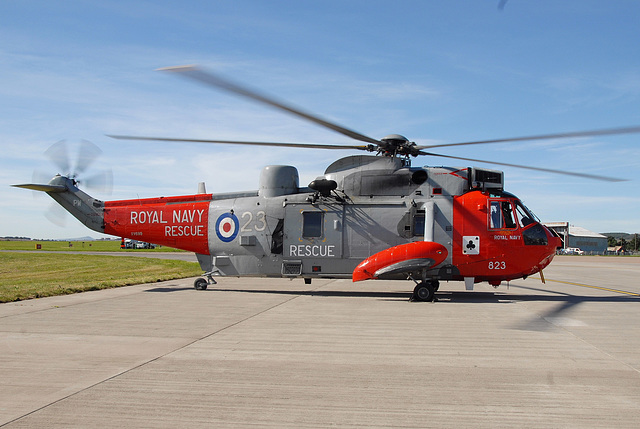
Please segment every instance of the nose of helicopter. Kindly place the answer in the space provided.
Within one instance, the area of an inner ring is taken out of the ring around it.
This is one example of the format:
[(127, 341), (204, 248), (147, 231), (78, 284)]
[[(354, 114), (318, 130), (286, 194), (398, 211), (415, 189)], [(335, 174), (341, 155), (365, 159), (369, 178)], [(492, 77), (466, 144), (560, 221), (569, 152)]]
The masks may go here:
[(545, 230), (547, 237), (547, 244), (545, 247), (545, 254), (543, 258), (539, 263), (536, 271), (540, 271), (550, 264), (556, 254), (558, 248), (562, 247), (562, 242), (561, 238), (546, 226), (542, 225)]
[(557, 249), (561, 247), (562, 247), (562, 241), (558, 234), (549, 228), (543, 225), (544, 228), (546, 232), (548, 239), (548, 243), (547, 247), (551, 253), (555, 254)]

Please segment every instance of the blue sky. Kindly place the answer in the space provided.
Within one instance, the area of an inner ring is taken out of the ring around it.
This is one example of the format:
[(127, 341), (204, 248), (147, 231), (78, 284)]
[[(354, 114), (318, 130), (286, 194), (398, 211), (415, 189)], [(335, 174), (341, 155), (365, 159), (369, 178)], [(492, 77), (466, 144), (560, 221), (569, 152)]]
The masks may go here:
[[(0, 2), (0, 234), (38, 238), (99, 237), (69, 216), (64, 227), (49, 222), (44, 215), (50, 205), (49, 197), (34, 198), (32, 191), (10, 188), (9, 184), (31, 182), (34, 169), (50, 177), (59, 171), (42, 154), (52, 144), (64, 138), (72, 145), (86, 138), (105, 152), (89, 173), (111, 167), (115, 182), (111, 195), (93, 192), (95, 197), (108, 200), (195, 193), (198, 181), (205, 181), (209, 193), (256, 189), (260, 170), (266, 164), (290, 164), (298, 167), (302, 186), (322, 174), (326, 166), (346, 152), (116, 141), (104, 136), (111, 133), (195, 138), (352, 144), (346, 137), (295, 118), (154, 69), (196, 63), (374, 138), (398, 132), (421, 145), (634, 125), (640, 124), (640, 2), (588, 0), (509, 0), (501, 12), (498, 0), (434, 1), (189, 1), (20, 1)], [(613, 183), (506, 168), (506, 189), (520, 197), (544, 221), (567, 221), (597, 232), (617, 231), (640, 232), (640, 134), (440, 149), (445, 154), (620, 177), (630, 181)], [(412, 164), (469, 166), (469, 162), (420, 157)]]

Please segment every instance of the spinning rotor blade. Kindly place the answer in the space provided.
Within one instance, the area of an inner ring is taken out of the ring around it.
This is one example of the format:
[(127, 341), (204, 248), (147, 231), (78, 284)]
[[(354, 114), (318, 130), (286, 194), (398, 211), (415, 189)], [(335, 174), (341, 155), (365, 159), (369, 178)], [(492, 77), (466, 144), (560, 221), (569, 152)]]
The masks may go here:
[(69, 154), (66, 142), (66, 140), (61, 140), (49, 147), (44, 153), (47, 158), (60, 169), (59, 173), (64, 175), (65, 174), (69, 174), (71, 169), (69, 161)]
[(113, 174), (111, 170), (104, 170), (87, 178), (82, 180), (81, 184), (89, 188), (102, 193), (109, 195), (112, 193), (113, 187)]
[(228, 144), (326, 149), (348, 149), (363, 150), (389, 156), (410, 156), (425, 155), (525, 169), (612, 182), (626, 181), (619, 178), (538, 167), (432, 153), (423, 150), (433, 148), (470, 145), (540, 140), (640, 133), (640, 126), (537, 135), (476, 141), (427, 145), (416, 145), (402, 136), (393, 135), (377, 140), (341, 126), (257, 92), (232, 82), (215, 74), (205, 71), (194, 65), (163, 68), (158, 70), (175, 73), (179, 75), (226, 91), (278, 109), (360, 141), (368, 143), (367, 145), (337, 145), (327, 144), (241, 141), (135, 136), (107, 135), (112, 138), (132, 140)]
[(48, 148), (44, 153), (60, 170), (59, 173), (63, 175), (69, 175), (75, 177), (83, 173), (102, 153), (99, 147), (87, 140), (82, 140), (79, 147), (78, 154), (75, 165), (71, 168), (70, 156), (66, 140), (61, 140)]
[(532, 170), (578, 177), (593, 179), (602, 181), (617, 182), (627, 181), (627, 179), (623, 179), (597, 175), (559, 170), (537, 167), (528, 166), (508, 163), (503, 163), (495, 161), (482, 160), (478, 159), (446, 155), (426, 152), (422, 152), (421, 155), (426, 155), (461, 160), (491, 164), (512, 167)]
[(253, 145), (260, 146), (291, 147), (326, 149), (350, 149), (370, 151), (376, 150), (376, 147), (372, 145), (339, 145), (312, 143), (296, 143), (274, 142), (260, 142), (242, 141), (220, 140), (198, 139), (171, 138), (161, 137), (127, 136), (119, 135), (106, 135), (114, 139), (127, 140), (156, 141), (198, 143), (219, 144)]
[(43, 215), (52, 223), (60, 227), (65, 227), (67, 223), (68, 213), (59, 205), (53, 202), (48, 209)]
[(246, 88), (209, 72), (206, 72), (198, 67), (193, 65), (183, 66), (163, 68), (158, 70), (177, 73), (181, 76), (187, 77), (232, 93), (239, 95), (284, 111), (342, 134), (356, 140), (378, 145), (380, 141), (333, 123), (311, 114), (278, 101), (271, 97)]
[(75, 167), (74, 175), (79, 175), (83, 173), (102, 153), (102, 151), (99, 147), (92, 143), (87, 140), (82, 140), (81, 143)]
[(587, 137), (591, 136), (612, 135), (640, 133), (640, 126), (635, 126), (633, 127), (625, 127), (606, 129), (583, 131), (559, 133), (520, 137), (497, 139), (477, 141), (456, 143), (440, 144), (434, 145), (416, 146), (417, 149), (427, 149), (439, 147), (446, 147), (467, 145), (484, 144), (499, 143), (521, 141), (543, 140), (564, 138)]
[[(102, 151), (99, 147), (87, 140), (82, 140), (78, 149), (78, 154), (75, 166), (72, 169), (70, 165), (68, 148), (65, 140), (61, 140), (50, 147), (45, 151), (45, 155), (61, 170), (58, 173), (74, 180), (74, 183), (106, 194), (111, 194), (113, 187), (113, 175), (110, 169), (100, 171), (86, 178), (80, 178), (102, 153)], [(51, 179), (49, 174), (38, 171), (33, 171), (33, 184), (18, 185), (21, 187), (47, 192), (54, 192), (57, 188), (48, 184)]]

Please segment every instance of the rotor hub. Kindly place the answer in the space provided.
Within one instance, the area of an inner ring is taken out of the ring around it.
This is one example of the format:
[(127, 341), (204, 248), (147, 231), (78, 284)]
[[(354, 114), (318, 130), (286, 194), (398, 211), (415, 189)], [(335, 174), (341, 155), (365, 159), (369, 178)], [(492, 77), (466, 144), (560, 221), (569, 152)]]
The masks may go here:
[(381, 139), (383, 141), (396, 141), (401, 142), (408, 143), (409, 141), (406, 137), (398, 134), (391, 134)]
[(419, 151), (414, 147), (416, 146), (414, 142), (410, 142), (406, 137), (398, 134), (391, 134), (379, 140), (383, 143), (379, 145), (379, 151), (388, 156), (394, 156), (398, 155), (403, 156), (415, 156), (419, 154)]

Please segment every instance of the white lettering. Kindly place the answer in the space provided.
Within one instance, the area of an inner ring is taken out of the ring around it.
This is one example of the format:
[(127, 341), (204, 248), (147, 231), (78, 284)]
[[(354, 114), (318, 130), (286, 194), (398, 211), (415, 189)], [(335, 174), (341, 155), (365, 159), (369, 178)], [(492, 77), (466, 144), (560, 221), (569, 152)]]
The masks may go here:
[(204, 213), (204, 209), (197, 210), (174, 210), (172, 215), (173, 223), (193, 223), (195, 219), (196, 213), (198, 216), (198, 221), (202, 223), (202, 217)]
[(307, 245), (301, 244), (297, 245), (293, 244), (289, 246), (289, 256), (292, 257), (296, 256), (299, 257), (335, 257), (335, 245)]
[(520, 240), (522, 236), (518, 235), (508, 235), (510, 236), (504, 235), (494, 235), (493, 238), (495, 240)]
[[(187, 225), (168, 225), (164, 227), (165, 236), (180, 237), (188, 237), (205, 236), (205, 225), (195, 224), (196, 216), (201, 224), (205, 210), (200, 210), (174, 210), (172, 216), (172, 223), (183, 223)], [(164, 219), (164, 212), (160, 210), (144, 210), (140, 211), (130, 211), (130, 224), (169, 224), (168, 220)]]
[(203, 225), (175, 225), (173, 226), (165, 226), (165, 236), (176, 237), (204, 237)]
[(504, 261), (490, 261), (488, 264), (488, 268), (491, 270), (505, 270), (506, 268), (506, 262)]
[(147, 223), (152, 224), (158, 223), (163, 224), (169, 223), (164, 219), (162, 211), (141, 211), (137, 212), (133, 210), (130, 214), (130, 224), (143, 224)]

